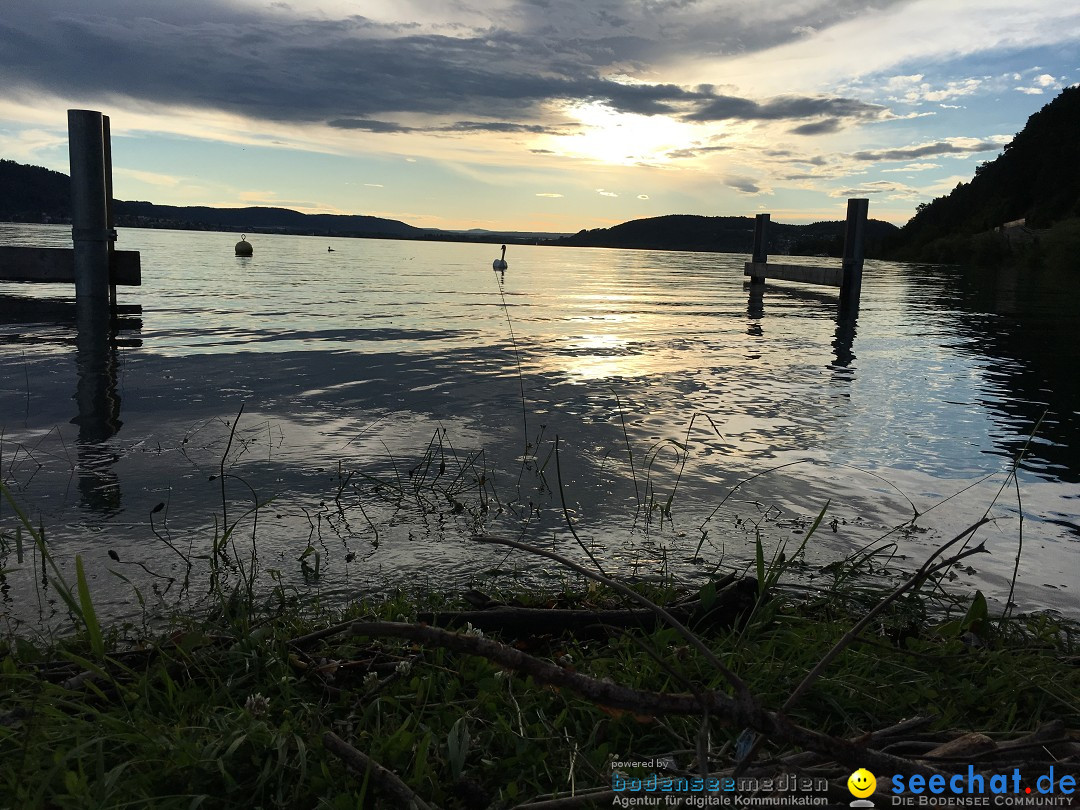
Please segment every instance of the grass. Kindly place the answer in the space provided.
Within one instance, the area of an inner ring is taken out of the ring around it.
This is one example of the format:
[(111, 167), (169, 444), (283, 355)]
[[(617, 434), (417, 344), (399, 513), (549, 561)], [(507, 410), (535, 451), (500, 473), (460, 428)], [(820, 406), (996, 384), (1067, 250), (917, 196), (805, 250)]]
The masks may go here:
[[(43, 527), (33, 525), (2, 481), (0, 490), (18, 525), (0, 541), (37, 556), (72, 620), (67, 633), (36, 638), (12, 635), (1, 641), (0, 808), (235, 808), (527, 807), (557, 797), (584, 797), (575, 806), (608, 806), (614, 761), (672, 758), (683, 774), (784, 773), (807, 768), (840, 784), (863, 757), (925, 772), (934, 762), (897, 757), (864, 736), (921, 717), (909, 735), (890, 742), (923, 748), (972, 729), (1001, 740), (1035, 731), (1049, 722), (1080, 728), (1080, 626), (1051, 615), (992, 615), (982, 594), (954, 594), (947, 589), (950, 571), (981, 548), (968, 543), (979, 522), (947, 544), (902, 583), (870, 547), (815, 572), (812, 586), (790, 581), (807, 570), (804, 549), (825, 518), (827, 506), (803, 527), (798, 547), (767, 554), (756, 531), (750, 600), (735, 623), (689, 622), (689, 628), (663, 619), (649, 630), (485, 636), (468, 625), (446, 633), (418, 623), (421, 612), (468, 608), (463, 598), (422, 589), (334, 604), (303, 596), (278, 578), (269, 589), (257, 581), (258, 498), (245, 510), (231, 509), (225, 482), (247, 483), (225, 466), (238, 428), (233, 421), (220, 465), (221, 512), (207, 556), (198, 557), (155, 535), (210, 578), (205, 600), (134, 626), (101, 623), (80, 557), (70, 586), (51, 556)], [(522, 549), (524, 545), (483, 535), (488, 510), (513, 510), (513, 499), (499, 496), (484, 453), (459, 453), (440, 430), (412, 466), (391, 459), (393, 475), (375, 478), (341, 470), (328, 513), (346, 520), (356, 509), (377, 545), (380, 531), (363, 509), (363, 493), (426, 514), (463, 515), (476, 540)], [(566, 568), (561, 591), (502, 590), (490, 596), (513, 605), (602, 610), (639, 603), (669, 607), (695, 599), (705, 611), (723, 597), (721, 579), (689, 591), (669, 577), (634, 583), (611, 581), (578, 536), (564, 496), (557, 435), (547, 456), (529, 468), (560, 509), (592, 569), (532, 548)], [(623, 426), (639, 521), (669, 520), (690, 442), (659, 442), (635, 461)], [(321, 554), (311, 541), (298, 559), (306, 581), (320, 579)], [(656, 492), (657, 468), (673, 453), (670, 495)], [(250, 550), (238, 527), (251, 516)], [(543, 428), (529, 448), (541, 449)]]
[[(83, 610), (71, 636), (39, 642), (10, 637), (0, 647), (4, 689), (0, 713), (0, 808), (342, 807), (405, 807), (372, 775), (354, 772), (328, 744), (328, 731), (394, 773), (413, 795), (442, 808), (502, 807), (609, 786), (612, 760), (671, 756), (688, 771), (731, 767), (746, 729), (713, 719), (613, 708), (476, 655), (406, 640), (343, 631), (305, 642), (304, 635), (349, 620), (409, 622), (421, 611), (465, 606), (440, 593), (403, 593), (335, 608), (302, 600), (284, 590), (253, 600), (242, 583), (207, 616), (175, 615), (165, 630), (129, 637), (90, 622), (82, 585), (76, 587), (71, 610)], [(792, 721), (824, 734), (851, 737), (919, 716), (933, 716), (928, 732), (977, 729), (992, 736), (1015, 736), (1055, 719), (1080, 726), (1080, 629), (1046, 615), (991, 619), (979, 594), (958, 614), (923, 588), (894, 601), (848, 646), (788, 714)], [(833, 568), (834, 588), (784, 589), (774, 563), (762, 563), (771, 587), (746, 620), (730, 629), (696, 627), (696, 636), (743, 680), (761, 706), (780, 706), (855, 622), (892, 591), (884, 582), (869, 586), (842, 566)], [(723, 675), (673, 628), (580, 637), (546, 635), (508, 639), (536, 658), (600, 681), (660, 693), (725, 690)], [(598, 583), (570, 577), (560, 594), (494, 594), (504, 600), (596, 609), (623, 604), (618, 593)], [(670, 604), (681, 592), (671, 581), (634, 587), (648, 599)], [(767, 741), (758, 760), (772, 763), (791, 747)], [(480, 636), (467, 627), (457, 636)]]

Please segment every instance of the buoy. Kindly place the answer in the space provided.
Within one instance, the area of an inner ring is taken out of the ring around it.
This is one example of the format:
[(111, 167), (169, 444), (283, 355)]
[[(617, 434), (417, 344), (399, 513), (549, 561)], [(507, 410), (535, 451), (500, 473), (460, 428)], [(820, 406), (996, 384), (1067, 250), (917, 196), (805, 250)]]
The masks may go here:
[(235, 255), (249, 257), (253, 255), (253, 248), (251, 244), (246, 241), (246, 234), (242, 234), (241, 242), (236, 243), (235, 248)]

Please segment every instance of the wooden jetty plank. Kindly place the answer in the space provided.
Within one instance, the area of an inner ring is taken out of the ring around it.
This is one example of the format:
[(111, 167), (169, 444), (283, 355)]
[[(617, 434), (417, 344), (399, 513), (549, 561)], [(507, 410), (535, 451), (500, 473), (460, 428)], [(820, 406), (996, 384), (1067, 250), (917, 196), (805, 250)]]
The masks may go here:
[[(60, 283), (72, 283), (76, 282), (74, 250), (58, 248), (0, 247), (0, 281)], [(141, 286), (141, 270), (140, 255), (138, 251), (112, 251), (110, 255), (110, 271), (113, 284), (127, 286)]]
[(791, 281), (817, 284), (841, 288), (842, 274), (842, 269), (837, 267), (809, 267), (797, 265), (772, 263), (745, 262), (744, 275), (749, 276), (753, 279), (767, 279)]

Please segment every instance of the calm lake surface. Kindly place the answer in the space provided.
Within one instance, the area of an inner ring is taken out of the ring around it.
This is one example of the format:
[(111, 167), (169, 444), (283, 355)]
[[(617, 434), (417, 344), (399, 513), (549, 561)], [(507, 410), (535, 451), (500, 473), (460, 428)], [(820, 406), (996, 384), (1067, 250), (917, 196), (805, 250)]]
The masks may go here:
[[(99, 609), (117, 616), (138, 610), (132, 581), (150, 605), (205, 593), (205, 578), (183, 593), (184, 557), (200, 569), (223, 525), (237, 524), (227, 551), (247, 564), (255, 544), (261, 581), (332, 595), (422, 583), (451, 588), (488, 584), (493, 576), (559, 580), (555, 565), (474, 542), (476, 532), (542, 543), (580, 561), (586, 554), (566, 527), (559, 484), (578, 537), (608, 570), (645, 576), (671, 571), (690, 578), (753, 561), (756, 533), (770, 554), (787, 543), (790, 555), (825, 504), (823, 524), (807, 544), (805, 577), (871, 543), (881, 564), (914, 569), (932, 549), (989, 512), (994, 519), (977, 533), (991, 553), (968, 558), (955, 583), (1005, 602), (1021, 545), (1015, 602), (1080, 615), (1080, 410), (1079, 272), (1068, 277), (868, 261), (858, 320), (838, 320), (835, 290), (778, 283), (751, 292), (738, 255), (511, 246), (504, 280), (490, 268), (499, 246), (253, 235), (254, 257), (234, 257), (235, 234), (121, 229), (118, 249), (141, 251), (143, 287), (118, 290), (124, 312), (114, 346), (101, 354), (75, 342), (73, 286), (0, 284), (0, 475), (24, 510), (44, 527), (51, 551), (72, 579), (74, 554), (82, 554)], [(0, 609), (15, 621), (46, 622), (62, 608), (33, 553), (16, 559), (14, 512), (1, 504)], [(0, 225), (0, 244), (70, 247), (70, 227)], [(1027, 446), (1017, 486), (1008, 480), (1013, 458)]]

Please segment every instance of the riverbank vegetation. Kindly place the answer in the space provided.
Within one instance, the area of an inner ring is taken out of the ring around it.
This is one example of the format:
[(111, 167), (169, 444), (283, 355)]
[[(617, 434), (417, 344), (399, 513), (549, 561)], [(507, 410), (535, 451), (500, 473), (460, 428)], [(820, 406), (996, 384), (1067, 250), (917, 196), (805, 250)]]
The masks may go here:
[(823, 509), (798, 548), (769, 554), (758, 540), (755, 563), (690, 590), (669, 579), (623, 583), (543, 549), (480, 534), (473, 539), (565, 565), (563, 588), (549, 592), (400, 592), (338, 604), (322, 603), (284, 585), (260, 594), (240, 568), (223, 564), (198, 605), (146, 622), (106, 626), (99, 622), (80, 559), (69, 585), (49, 557), (47, 541), (26, 517), (4, 540), (39, 556), (73, 621), (68, 632), (41, 637), (9, 636), (0, 643), (4, 690), (0, 713), (0, 807), (425, 807), (470, 808), (611, 806), (613, 772), (642, 776), (648, 769), (613, 766), (614, 762), (665, 760), (677, 774), (769, 778), (790, 774), (826, 779), (831, 802), (847, 804), (846, 778), (855, 768), (931, 775), (962, 760), (984, 770), (1022, 767), (1027, 774), (1080, 772), (1080, 626), (1055, 616), (993, 611), (981, 594), (950, 594), (951, 573), (983, 549), (972, 542), (978, 523), (945, 544), (914, 574), (894, 570), (887, 550), (867, 547), (814, 573), (812, 586), (795, 584), (789, 575), (806, 565), (801, 553), (826, 514)]
[(1048, 228), (1036, 230), (1023, 226), (972, 233), (952, 233), (935, 238), (920, 246), (916, 253), (911, 254), (911, 259), (936, 264), (961, 264), (984, 268), (1015, 267), (1031, 270), (1046, 269), (1055, 272), (1077, 271), (1080, 252), (1080, 218), (1075, 217), (1056, 222)]
[(1080, 87), (1064, 88), (1060, 95), (1029, 118), (1025, 126), (993, 161), (982, 163), (969, 183), (959, 183), (949, 194), (917, 207), (916, 215), (885, 245), (886, 257), (898, 260), (954, 263), (995, 266), (1011, 263), (1034, 267), (1046, 265), (1077, 270), (1076, 248), (1080, 242), (1080, 141), (1074, 136), (1080, 126)]

